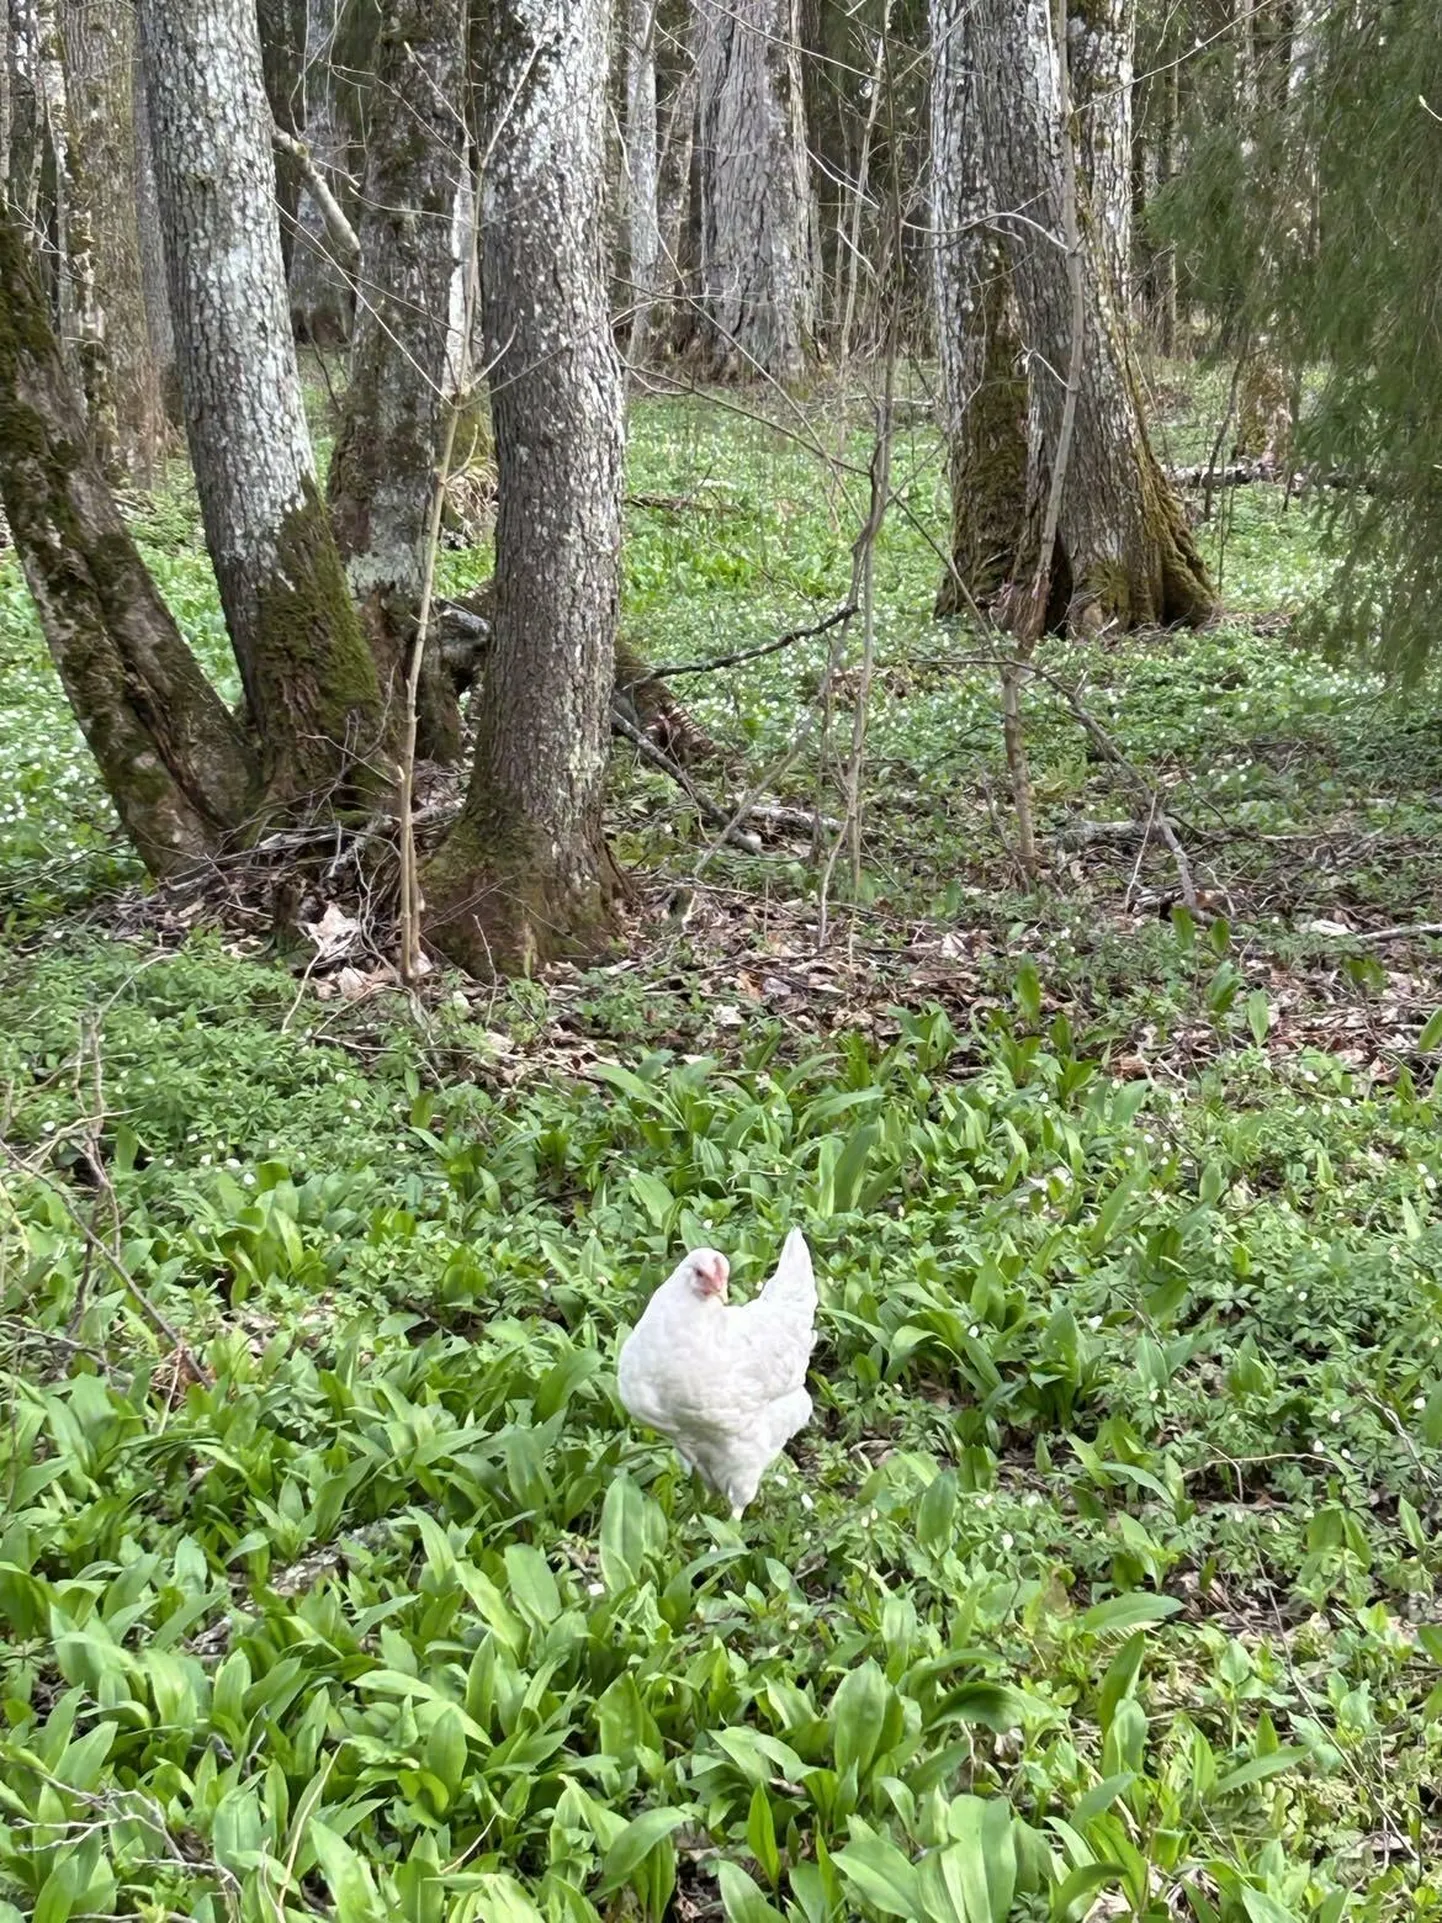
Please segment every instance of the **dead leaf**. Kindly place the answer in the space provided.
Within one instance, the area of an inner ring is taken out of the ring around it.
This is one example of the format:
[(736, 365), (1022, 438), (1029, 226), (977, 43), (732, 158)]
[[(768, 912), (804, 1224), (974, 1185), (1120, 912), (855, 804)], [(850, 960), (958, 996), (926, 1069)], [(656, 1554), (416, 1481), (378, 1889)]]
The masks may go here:
[(303, 932), (316, 944), (318, 960), (323, 962), (336, 960), (348, 953), (359, 932), (360, 923), (346, 914), (335, 902), (327, 905), (319, 921), (302, 923)]

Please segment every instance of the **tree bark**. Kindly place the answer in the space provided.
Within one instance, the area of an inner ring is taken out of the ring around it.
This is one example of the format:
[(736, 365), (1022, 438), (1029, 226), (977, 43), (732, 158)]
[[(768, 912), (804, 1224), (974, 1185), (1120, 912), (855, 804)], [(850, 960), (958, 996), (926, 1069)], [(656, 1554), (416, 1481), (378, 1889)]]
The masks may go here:
[[(1182, 512), (1148, 445), (1122, 324), (1084, 227), (1080, 255), (1084, 333), (1070, 458), (1066, 465), (1047, 606), (1065, 603), (1071, 623), (1087, 631), (1114, 622), (1124, 627), (1202, 621), (1214, 610), (1214, 594)], [(977, 76), (977, 120), (995, 229), (1010, 261), (1030, 374), (1032, 432), (1028, 489), (1031, 504), (1045, 500), (1066, 406), (1073, 318), (1066, 230), (1060, 93), (1046, 0), (977, 0), (961, 11), (954, 32)]]
[(971, 0), (931, 0), (932, 266), (942, 393), (942, 426), (948, 453), (952, 514), (950, 565), (938, 591), (935, 613), (944, 618), (990, 600), (1015, 573), (1027, 501), (1027, 388), (1010, 267), (1002, 241), (988, 231), (984, 159), (979, 143), (978, 74), (961, 31), (962, 13)]
[[(306, 68), (307, 0), (252, 0), (259, 39), (265, 92), (275, 125), (297, 138), (304, 138), (306, 129)], [(283, 267), (288, 281), (294, 255), (303, 173), (295, 159), (282, 153), (274, 164), (275, 191), (274, 204), (278, 218)]]
[(377, 674), (350, 596), (314, 477), (291, 332), (274, 206), (274, 169), (254, 17), (246, 0), (144, 0), (141, 20), (157, 177), (188, 438), (212, 561), (254, 726), (262, 739), (268, 791), (277, 803), (294, 806), (377, 785), (387, 733)]
[[(447, 363), (457, 184), (469, 166), (454, 107), (463, 90), (465, 17), (464, 0), (402, 0), (388, 9), (378, 38), (360, 229), (362, 264), (350, 379), (329, 476), (328, 503), (349, 586), (360, 608), (383, 688), (396, 707), (402, 698), (424, 572), (428, 521), (444, 413), (456, 383)], [(418, 697), (419, 752), (435, 760), (456, 761), (461, 751), (460, 715), (433, 638), (428, 642)]]
[(35, 220), (43, 139), (43, 123), (36, 77), (35, 45), (37, 33), (35, 0), (6, 0), (7, 25), (8, 137), (6, 168), (9, 201), (27, 224)]
[(143, 63), (138, 60), (134, 70), (133, 100), (135, 120), (137, 225), (146, 320), (151, 357), (168, 425), (182, 428), (184, 419), (169, 302), (169, 287), (157, 192)]
[(688, 275), (686, 264), (692, 185), (698, 78), (688, 38), (681, 68), (674, 75), (667, 97), (658, 161), (657, 219), (661, 257), (658, 274), (661, 297), (670, 304), (653, 314), (651, 326), (653, 352), (661, 356), (674, 353), (691, 318), (687, 312)]
[(255, 769), (241, 731), (210, 687), (140, 559), (89, 445), (87, 429), (64, 371), (39, 280), (15, 217), (0, 205), (0, 496), (57, 670), (127, 834), (153, 875), (174, 874), (214, 851), (245, 815)]
[(1136, 27), (1136, 0), (1070, 0), (1067, 18), (1068, 55), (1076, 151), (1099, 262), (1104, 269), (1114, 310), (1119, 319), (1129, 312), (1131, 281), (1131, 219), (1132, 97)]
[(88, 242), (89, 322), (86, 389), (91, 433), (103, 468), (131, 481), (150, 486), (158, 472), (165, 440), (165, 417), (148, 328), (141, 266), (134, 83), (136, 56), (134, 12), (127, 0), (62, 0), (62, 19), (73, 147), (75, 194), (74, 231), (84, 230)]
[[(320, 347), (337, 347), (351, 340), (355, 306), (354, 279), (332, 241), (325, 218), (309, 188), (303, 185), (297, 210), (295, 239), (288, 269), (292, 320), (297, 336)], [(348, 216), (354, 219), (357, 211), (340, 184), (347, 160), (347, 144), (336, 109), (332, 61), (338, 0), (308, 0), (306, 33), (304, 118), (306, 143), (322, 175), (331, 186)]]
[(481, 29), (494, 53), (484, 101), (482, 299), (499, 475), (495, 635), (481, 699), (476, 757), (462, 815), (422, 875), (429, 939), (473, 974), (527, 970), (550, 956), (594, 948), (611, 923), (600, 816), (618, 601), (623, 438), (621, 373), (609, 323), (602, 223), (607, 0), (578, 0), (558, 11), (546, 0), (483, 0)]
[(719, 378), (749, 378), (759, 373), (789, 385), (804, 378), (813, 349), (814, 309), (808, 171), (800, 62), (798, 0), (698, 0), (699, 133), (702, 192), (702, 287), (708, 322), (710, 370)]
[(12, 122), (11, 101), (11, 38), (8, 6), (0, 5), (0, 192), (9, 182)]
[(649, 346), (652, 308), (660, 290), (659, 169), (656, 40), (660, 0), (628, 0), (626, 23), (626, 143), (630, 281), (633, 310), (628, 357), (633, 366), (645, 366)]

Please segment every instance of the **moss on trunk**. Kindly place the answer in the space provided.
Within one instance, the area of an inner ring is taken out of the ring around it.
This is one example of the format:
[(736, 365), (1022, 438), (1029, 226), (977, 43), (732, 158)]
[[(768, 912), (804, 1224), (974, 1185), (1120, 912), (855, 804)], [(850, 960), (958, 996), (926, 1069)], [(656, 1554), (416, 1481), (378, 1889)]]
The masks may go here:
[(153, 875), (172, 874), (217, 849), (249, 810), (256, 774), (245, 739), (190, 652), (136, 550), (98, 465), (64, 370), (32, 258), (17, 224), (0, 209), (0, 496), (53, 659), (128, 836)]
[(477, 798), (473, 790), (461, 818), (421, 872), (424, 934), (430, 946), (479, 981), (528, 974), (550, 961), (593, 959), (614, 933), (613, 896), (599, 828), (563, 867), (542, 835), (493, 799)]
[(349, 592), (324, 507), (312, 482), (305, 480), (303, 499), (280, 527), (274, 564), (258, 583), (258, 618), (250, 656), (256, 725), (261, 739), (266, 787), (270, 800), (290, 805), (368, 798), (388, 789), (394, 777), (392, 754), (397, 717), (383, 702), (376, 665)]

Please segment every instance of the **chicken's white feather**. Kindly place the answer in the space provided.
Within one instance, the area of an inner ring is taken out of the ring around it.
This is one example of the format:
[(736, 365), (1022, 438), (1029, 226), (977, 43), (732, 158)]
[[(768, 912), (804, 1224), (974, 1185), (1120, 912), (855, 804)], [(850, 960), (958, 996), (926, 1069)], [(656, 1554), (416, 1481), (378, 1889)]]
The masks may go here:
[(733, 1307), (725, 1303), (727, 1264), (713, 1251), (693, 1251), (655, 1292), (619, 1356), (618, 1383), (622, 1403), (637, 1420), (669, 1437), (684, 1461), (730, 1501), (735, 1517), (753, 1500), (762, 1476), (793, 1435), (809, 1421), (813, 1406), (804, 1384), (815, 1335), (817, 1292), (809, 1250), (800, 1230), (789, 1232), (776, 1270), (754, 1301)]

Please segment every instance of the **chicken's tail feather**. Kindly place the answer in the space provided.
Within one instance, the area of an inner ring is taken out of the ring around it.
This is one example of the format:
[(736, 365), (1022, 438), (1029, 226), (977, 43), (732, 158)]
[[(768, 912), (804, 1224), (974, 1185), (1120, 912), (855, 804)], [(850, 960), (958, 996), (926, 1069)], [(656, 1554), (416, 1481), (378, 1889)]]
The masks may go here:
[(818, 1299), (812, 1262), (808, 1246), (801, 1230), (793, 1228), (788, 1234), (776, 1269), (763, 1288), (759, 1299), (777, 1308), (809, 1319), (814, 1316)]

